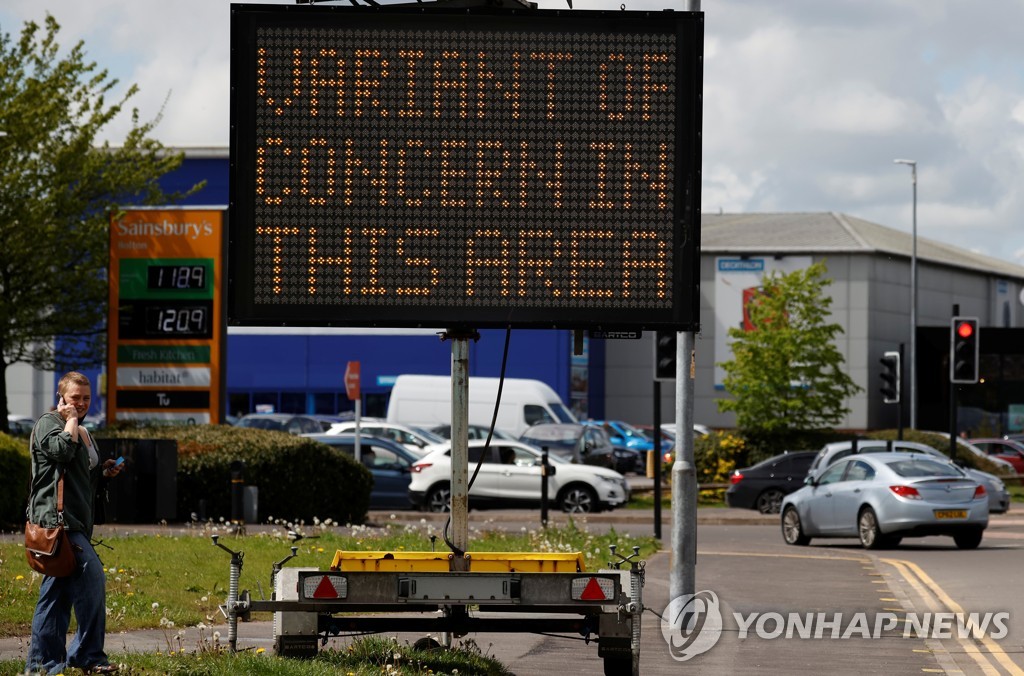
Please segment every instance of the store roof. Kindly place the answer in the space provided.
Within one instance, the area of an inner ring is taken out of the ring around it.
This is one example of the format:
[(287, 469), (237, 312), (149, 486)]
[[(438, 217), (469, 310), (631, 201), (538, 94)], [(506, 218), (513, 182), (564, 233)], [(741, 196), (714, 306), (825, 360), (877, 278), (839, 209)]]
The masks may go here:
[[(701, 249), (703, 253), (732, 253), (815, 254), (844, 253), (888, 254), (909, 258), (912, 253), (912, 234), (847, 215), (833, 212), (802, 213), (701, 214)], [(917, 260), (975, 270), (995, 275), (1024, 279), (1024, 266), (924, 238), (919, 235), (917, 239)]]

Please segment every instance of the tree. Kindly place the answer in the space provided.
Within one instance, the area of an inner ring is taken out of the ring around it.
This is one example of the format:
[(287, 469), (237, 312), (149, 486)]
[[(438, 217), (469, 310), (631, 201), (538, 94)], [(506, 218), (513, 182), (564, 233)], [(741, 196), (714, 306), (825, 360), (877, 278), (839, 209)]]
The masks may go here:
[(784, 435), (788, 433), (836, 425), (849, 411), (844, 402), (861, 389), (842, 369), (844, 361), (833, 340), (843, 331), (838, 324), (827, 322), (831, 300), (822, 290), (832, 281), (824, 277), (827, 271), (824, 263), (815, 263), (808, 268), (787, 274), (774, 272), (765, 276), (762, 286), (745, 308), (751, 327), (750, 331), (731, 327), (733, 359), (720, 364), (725, 371), (724, 386), (733, 398), (717, 400), (719, 411), (735, 411), (739, 430), (759, 437)]
[[(122, 204), (165, 204), (181, 195), (164, 195), (156, 180), (181, 164), (182, 154), (169, 152), (148, 136), (160, 119), (140, 124), (138, 110), (132, 109), (132, 128), (119, 146), (97, 145), (97, 134), (123, 110), (127, 102), (139, 89), (133, 85), (111, 105), (105, 99), (118, 82), (86, 58), (82, 41), (62, 56), (57, 37), (60, 28), (53, 16), (47, 16), (44, 27), (27, 21), (16, 43), (9, 34), (0, 35), (0, 131), (0, 206), (0, 411), (7, 411), (6, 368), (15, 362), (26, 362), (39, 369), (59, 371), (101, 365), (105, 357), (109, 217)], [(0, 431), (8, 431), (7, 414), (0, 416)]]

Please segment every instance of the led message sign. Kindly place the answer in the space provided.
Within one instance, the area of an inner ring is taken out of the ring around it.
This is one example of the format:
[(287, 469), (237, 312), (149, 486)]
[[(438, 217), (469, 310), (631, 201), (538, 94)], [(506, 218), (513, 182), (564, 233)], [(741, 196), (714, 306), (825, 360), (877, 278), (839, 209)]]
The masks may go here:
[[(701, 13), (381, 8), (232, 6), (231, 199), (229, 225), (229, 323), (254, 325), (531, 326), (566, 328), (698, 328), (698, 292), (701, 62), (703, 26)], [(180, 325), (190, 330), (201, 322), (190, 314)]]

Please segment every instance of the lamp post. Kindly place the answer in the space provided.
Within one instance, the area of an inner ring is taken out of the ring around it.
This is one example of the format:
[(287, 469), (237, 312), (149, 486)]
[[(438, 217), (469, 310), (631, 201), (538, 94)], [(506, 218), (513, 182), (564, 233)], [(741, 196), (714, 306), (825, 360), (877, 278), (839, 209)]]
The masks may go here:
[(910, 277), (911, 281), (910, 323), (909, 359), (910, 365), (909, 379), (910, 429), (917, 429), (916, 346), (917, 305), (918, 300), (917, 285), (917, 187), (916, 160), (900, 159), (895, 159), (893, 163), (909, 165), (911, 169), (912, 189), (912, 244)]

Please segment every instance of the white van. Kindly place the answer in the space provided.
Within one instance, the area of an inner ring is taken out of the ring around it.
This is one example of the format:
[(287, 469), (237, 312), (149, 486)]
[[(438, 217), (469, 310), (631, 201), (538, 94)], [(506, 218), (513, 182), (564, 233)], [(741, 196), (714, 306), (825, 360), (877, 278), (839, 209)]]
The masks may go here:
[[(401, 375), (396, 378), (390, 397), (386, 419), (390, 422), (426, 427), (451, 423), (451, 380), (449, 376), (420, 375)], [(544, 422), (578, 422), (553, 389), (539, 380), (506, 378), (502, 390), (501, 404), (495, 426), (518, 437), (533, 424)], [(499, 380), (491, 377), (469, 377), (469, 424), (487, 426), (491, 424)]]

